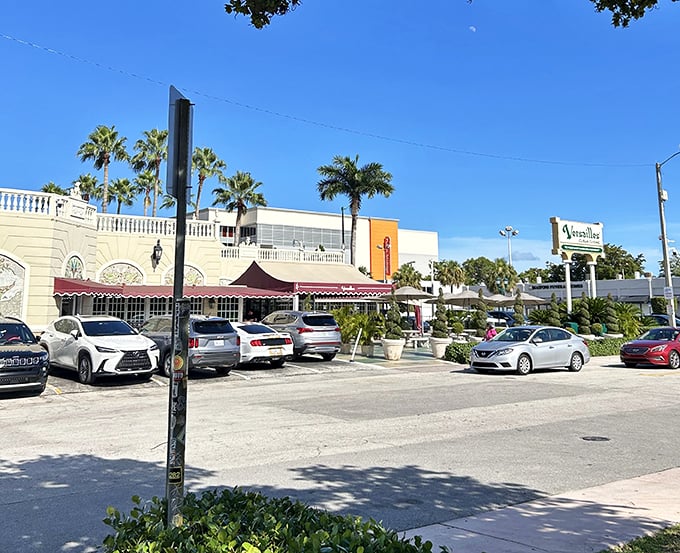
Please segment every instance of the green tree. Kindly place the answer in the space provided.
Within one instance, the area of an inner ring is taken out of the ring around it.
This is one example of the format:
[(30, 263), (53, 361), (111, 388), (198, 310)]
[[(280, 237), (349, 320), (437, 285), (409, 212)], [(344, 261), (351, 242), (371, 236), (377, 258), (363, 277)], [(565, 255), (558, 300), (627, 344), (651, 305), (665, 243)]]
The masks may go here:
[(604, 321), (608, 332), (613, 333), (619, 333), (619, 327), (618, 316), (616, 310), (614, 301), (611, 294), (608, 294), (606, 301), (606, 313)]
[[(131, 166), (135, 172), (140, 173), (148, 171), (152, 173), (153, 177), (153, 197), (152, 216), (155, 217), (157, 213), (159, 190), (160, 192), (160, 168), (163, 161), (167, 160), (167, 150), (168, 130), (153, 129), (148, 131), (143, 132), (144, 138), (137, 140), (133, 147), (137, 153), (131, 158)], [(148, 193), (145, 197), (145, 211), (144, 215), (146, 216), (146, 209), (149, 196)]]
[(465, 284), (470, 285), (481, 285), (483, 284), (489, 287), (490, 283), (495, 282), (496, 272), (496, 266), (492, 261), (485, 257), (480, 257), (476, 258), (471, 258), (463, 262), (462, 266), (465, 276)]
[(363, 197), (372, 198), (379, 194), (389, 198), (394, 189), (391, 183), (392, 175), (384, 170), (380, 163), (372, 162), (360, 167), (358, 165), (359, 157), (357, 154), (353, 160), (347, 156), (335, 156), (331, 165), (325, 165), (318, 167), (317, 172), (323, 177), (316, 185), (322, 201), (332, 200), (339, 195), (344, 195), (348, 197), (350, 202), (349, 207), (351, 218), (351, 232), (350, 263), (355, 266), (356, 256), (356, 243), (357, 221)]
[(626, 338), (631, 338), (639, 336), (642, 330), (642, 314), (639, 308), (632, 304), (617, 302), (615, 305), (618, 320), (619, 330)]
[(81, 193), (86, 199), (101, 200), (103, 193), (103, 187), (98, 182), (97, 177), (90, 174), (89, 172), (85, 174), (81, 174), (73, 183), (74, 184), (79, 183)]
[(399, 269), (392, 274), (393, 284), (396, 289), (405, 286), (411, 286), (419, 290), (423, 289), (420, 281), (424, 280), (422, 274), (414, 268), (412, 264), (408, 263), (402, 265)]
[(103, 125), (99, 125), (95, 129), (88, 137), (88, 141), (82, 144), (78, 150), (76, 155), (80, 158), (81, 163), (92, 159), (95, 169), (104, 171), (104, 176), (101, 201), (103, 214), (108, 211), (109, 195), (108, 187), (109, 185), (109, 166), (112, 160), (119, 161), (129, 161), (129, 156), (125, 144), (127, 138), (118, 136), (115, 126), (107, 127)]
[(135, 198), (137, 194), (137, 188), (131, 184), (130, 180), (126, 178), (118, 178), (113, 180), (112, 180), (109, 189), (110, 196), (113, 201), (117, 202), (117, 209), (116, 213), (120, 214), (122, 205), (129, 206), (133, 206)]
[[(605, 257), (598, 259), (596, 266), (596, 278), (603, 280), (613, 280), (621, 276), (626, 279), (634, 279), (636, 272), (642, 274), (645, 261), (644, 254), (634, 256), (620, 246), (609, 244), (604, 244)], [(590, 279), (590, 271), (586, 256), (581, 254), (573, 254), (571, 268), (571, 281), (584, 281)], [(565, 282), (565, 268), (563, 263), (556, 264), (549, 261), (546, 266), (549, 277), (543, 280), (546, 282)]]
[(515, 320), (515, 325), (520, 325), (524, 324), (524, 314), (525, 308), (524, 303), (522, 299), (520, 290), (517, 289), (513, 306), (513, 316)]
[[(226, 13), (249, 17), (251, 23), (255, 28), (260, 29), (270, 24), (272, 17), (284, 15), (301, 4), (301, 0), (229, 0), (225, 5)], [(627, 27), (632, 20), (640, 19), (650, 10), (654, 9), (657, 5), (659, 0), (589, 0), (598, 12), (609, 11), (612, 15), (612, 25), (616, 27)], [(466, 0), (471, 4), (473, 0)], [(674, 2), (679, 0), (670, 0)]]
[[(562, 325), (559, 306), (557, 300), (556, 294), (554, 292), (551, 294), (551, 298), (548, 310), (547, 310), (549, 314), (547, 319), (546, 324), (553, 326), (561, 327)], [(539, 311), (538, 309), (533, 311)]]
[[(680, 256), (673, 249), (673, 253), (669, 257), (669, 262), (672, 276), (680, 276)], [(659, 270), (658, 277), (665, 277), (664, 261), (658, 261)]]
[(454, 286), (458, 287), (465, 283), (465, 273), (462, 266), (457, 261), (449, 260), (439, 261), (434, 263), (434, 278), (443, 286), (449, 286), (452, 293)]
[(487, 313), (488, 309), (483, 299), (483, 293), (481, 287), (478, 292), (479, 300), (472, 315), (471, 325), (476, 331), (477, 336), (483, 336), (486, 327), (488, 315)]
[(584, 291), (579, 301), (575, 302), (575, 318), (578, 325), (578, 330), (579, 334), (591, 334), (591, 321), (587, 298)]
[[(157, 177), (150, 171), (146, 170), (138, 173), (134, 180), (134, 183), (139, 193), (144, 193), (144, 198), (143, 205), (145, 218), (147, 215), (148, 209), (151, 204), (151, 191), (154, 190), (157, 185)], [(154, 201), (157, 199), (154, 195)], [(155, 215), (155, 214), (152, 210), (152, 214)]]
[(494, 272), (491, 276), (491, 282), (485, 281), (487, 288), (493, 293), (498, 293), (505, 294), (509, 291), (513, 290), (518, 282), (518, 277), (514, 268), (503, 258), (498, 258), (493, 262), (494, 268)]
[(51, 181), (46, 184), (41, 188), (41, 192), (62, 195), (66, 195), (69, 193), (65, 189)]
[(437, 338), (448, 338), (449, 335), (448, 330), (448, 319), (446, 313), (446, 308), (443, 296), (443, 292), (440, 288), (436, 304), (435, 320), (433, 321), (432, 328), (432, 337)]
[(238, 171), (231, 177), (218, 176), (221, 183), (225, 185), (224, 188), (215, 188), (212, 193), (216, 196), (212, 206), (220, 205), (224, 206), (227, 211), (231, 212), (236, 211), (236, 217), (234, 237), (236, 246), (240, 243), (240, 233), (242, 217), (246, 214), (249, 206), (266, 206), (267, 202), (262, 193), (256, 190), (263, 184), (254, 180), (249, 172), (242, 172)]
[(385, 319), (385, 338), (394, 340), (397, 339), (403, 339), (404, 335), (401, 325), (401, 315), (394, 293), (392, 293), (389, 302), (389, 307)]
[(543, 282), (549, 282), (550, 274), (549, 270), (545, 268), (529, 268), (518, 275), (519, 279), (523, 281), (523, 282), (536, 283), (540, 280)]
[(196, 147), (192, 157), (192, 170), (197, 174), (198, 182), (193, 218), (196, 219), (200, 206), (200, 201), (204, 182), (209, 178), (223, 175), (222, 169), (226, 169), (226, 163), (218, 157), (212, 149), (207, 147), (201, 148)]

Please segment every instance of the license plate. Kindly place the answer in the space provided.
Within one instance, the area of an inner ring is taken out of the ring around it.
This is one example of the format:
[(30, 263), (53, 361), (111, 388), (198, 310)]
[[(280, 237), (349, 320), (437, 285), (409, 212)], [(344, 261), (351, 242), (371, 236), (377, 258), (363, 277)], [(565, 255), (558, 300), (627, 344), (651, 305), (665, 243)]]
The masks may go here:
[(281, 348), (270, 348), (269, 353), (270, 351), (270, 355), (275, 356), (284, 354), (283, 353), (283, 349)]
[(213, 345), (216, 346), (223, 346), (224, 344), (224, 340), (213, 340)]

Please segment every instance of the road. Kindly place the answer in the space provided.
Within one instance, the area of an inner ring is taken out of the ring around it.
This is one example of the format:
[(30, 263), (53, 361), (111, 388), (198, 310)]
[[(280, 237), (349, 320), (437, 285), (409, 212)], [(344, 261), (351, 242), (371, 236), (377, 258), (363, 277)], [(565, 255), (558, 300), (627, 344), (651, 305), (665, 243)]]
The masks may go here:
[[(288, 495), (325, 509), (374, 518), (397, 530), (404, 530), (564, 492), (679, 466), (680, 372), (656, 368), (627, 369), (614, 358), (595, 358), (581, 372), (543, 371), (522, 377), (511, 374), (478, 375), (466, 367), (424, 358), (418, 361), (384, 364), (303, 359), (276, 370), (260, 368), (234, 370), (227, 378), (204, 373), (189, 380), (186, 491), (199, 493), (207, 488), (240, 486), (272, 495)], [(164, 496), (168, 392), (167, 381), (160, 376), (147, 383), (112, 381), (95, 386), (82, 386), (68, 373), (51, 376), (48, 390), (40, 397), (8, 397), (0, 400), (0, 416), (3, 423), (0, 490), (0, 552), (94, 552), (110, 529), (102, 523), (108, 504), (127, 512), (131, 496)]]

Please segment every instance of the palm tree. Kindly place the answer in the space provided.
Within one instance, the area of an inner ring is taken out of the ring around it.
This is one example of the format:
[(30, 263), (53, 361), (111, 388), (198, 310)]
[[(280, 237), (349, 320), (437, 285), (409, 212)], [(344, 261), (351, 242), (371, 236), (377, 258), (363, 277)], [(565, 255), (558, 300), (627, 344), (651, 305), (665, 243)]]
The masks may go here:
[[(153, 199), (152, 216), (155, 217), (157, 212), (157, 206), (160, 184), (160, 169), (161, 163), (167, 159), (167, 148), (168, 130), (151, 129), (153, 130), (143, 132), (145, 139), (138, 139), (134, 145), (133, 149), (137, 152), (131, 159), (131, 165), (134, 171), (139, 173), (144, 171), (148, 171), (152, 172), (154, 176), (153, 187)], [(146, 215), (146, 202), (145, 204), (145, 217)], [(147, 194), (145, 201), (149, 198)]]
[(119, 178), (112, 180), (110, 188), (110, 193), (112, 200), (118, 203), (116, 214), (120, 214), (122, 204), (123, 205), (132, 206), (137, 193), (136, 189), (127, 178)]
[(422, 274), (413, 267), (412, 263), (406, 263), (393, 273), (392, 276), (393, 283), (395, 288), (399, 288), (405, 286), (411, 286), (417, 289), (421, 290), (422, 288), (421, 282), (423, 278)]
[(41, 192), (62, 195), (66, 195), (69, 193), (65, 189), (51, 181), (46, 184), (41, 188)]
[[(156, 201), (156, 188), (158, 181), (156, 176), (150, 171), (147, 170), (140, 172), (134, 180), (136, 186), (139, 193), (144, 192), (144, 215), (146, 218), (148, 208), (151, 203), (150, 194), (151, 190), (154, 189), (154, 201)], [(155, 211), (151, 213), (155, 216)]]
[(195, 220), (200, 206), (200, 201), (203, 185), (206, 179), (211, 177), (223, 175), (222, 170), (226, 168), (226, 163), (217, 157), (214, 151), (210, 148), (195, 148), (192, 158), (192, 170), (198, 173), (198, 185), (193, 217)]
[(226, 178), (222, 175), (217, 176), (221, 183), (225, 185), (225, 188), (217, 188), (212, 191), (216, 197), (212, 205), (223, 205), (227, 211), (231, 212), (236, 211), (236, 219), (234, 237), (236, 246), (240, 243), (240, 233), (242, 216), (246, 214), (249, 206), (266, 206), (267, 202), (262, 193), (255, 191), (263, 183), (259, 182), (255, 182), (250, 173), (238, 171), (231, 177)]
[(79, 183), (81, 194), (86, 200), (93, 199), (100, 200), (103, 195), (103, 188), (98, 182), (97, 177), (90, 174), (89, 172), (85, 174), (81, 174), (72, 184)]
[(108, 190), (109, 174), (109, 166), (112, 159), (118, 161), (129, 161), (129, 155), (125, 148), (126, 138), (118, 136), (115, 126), (107, 127), (103, 125), (99, 125), (95, 129), (88, 137), (88, 142), (83, 143), (80, 147), (76, 155), (84, 162), (88, 160), (93, 160), (95, 169), (99, 170), (103, 168), (104, 172), (103, 188), (102, 193), (102, 212), (106, 214), (108, 207), (109, 195)]
[(461, 265), (457, 261), (451, 260), (445, 260), (447, 261), (436, 262), (434, 268), (434, 277), (439, 281), (442, 286), (449, 286), (452, 293), (454, 286), (459, 287), (465, 282), (465, 273)]
[(355, 266), (356, 250), (356, 230), (358, 216), (363, 196), (371, 198), (378, 194), (388, 197), (395, 190), (391, 184), (392, 175), (384, 170), (381, 164), (374, 162), (358, 167), (359, 156), (357, 154), (353, 160), (346, 156), (335, 156), (331, 165), (320, 166), (317, 171), (324, 178), (317, 183), (317, 187), (321, 200), (332, 200), (339, 194), (345, 195), (350, 199), (351, 227), (351, 236), (350, 259), (351, 264)]

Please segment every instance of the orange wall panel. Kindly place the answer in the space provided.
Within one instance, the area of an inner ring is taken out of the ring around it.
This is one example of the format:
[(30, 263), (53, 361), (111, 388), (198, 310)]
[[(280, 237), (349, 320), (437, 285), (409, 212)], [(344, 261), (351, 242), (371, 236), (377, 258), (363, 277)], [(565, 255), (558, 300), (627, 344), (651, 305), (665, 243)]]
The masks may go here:
[(393, 220), (370, 219), (369, 223), (370, 249), (370, 272), (374, 280), (385, 280), (385, 250), (378, 248), (378, 244), (382, 249), (385, 241), (385, 237), (389, 238), (390, 245), (387, 258), (387, 281), (391, 280), (391, 274), (399, 268), (398, 243), (398, 222)]

